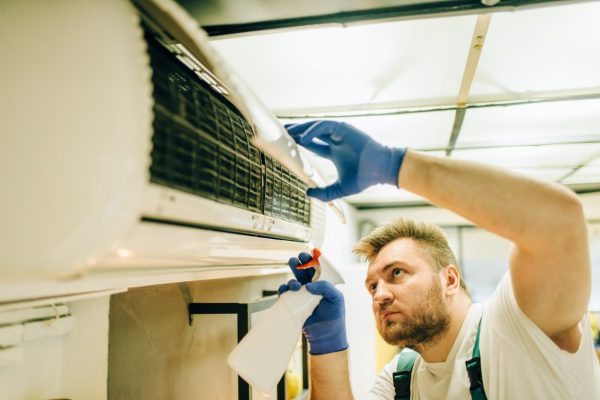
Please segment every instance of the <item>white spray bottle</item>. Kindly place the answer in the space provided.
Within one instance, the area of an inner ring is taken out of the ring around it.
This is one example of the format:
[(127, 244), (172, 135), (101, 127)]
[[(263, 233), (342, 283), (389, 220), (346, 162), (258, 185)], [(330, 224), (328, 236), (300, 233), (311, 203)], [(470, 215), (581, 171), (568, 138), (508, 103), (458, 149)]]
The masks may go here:
[[(319, 303), (322, 296), (309, 293), (303, 285), (299, 291), (288, 291), (282, 294), (274, 305), (263, 313), (260, 319), (244, 337), (228, 357), (228, 363), (240, 376), (254, 388), (264, 393), (269, 393), (274, 389), (284, 373), (295, 349), (305, 322)], [(336, 269), (321, 255), (318, 249), (313, 249), (313, 260), (299, 267), (313, 267), (317, 270), (311, 281), (326, 280), (333, 284), (344, 283), (343, 279)]]

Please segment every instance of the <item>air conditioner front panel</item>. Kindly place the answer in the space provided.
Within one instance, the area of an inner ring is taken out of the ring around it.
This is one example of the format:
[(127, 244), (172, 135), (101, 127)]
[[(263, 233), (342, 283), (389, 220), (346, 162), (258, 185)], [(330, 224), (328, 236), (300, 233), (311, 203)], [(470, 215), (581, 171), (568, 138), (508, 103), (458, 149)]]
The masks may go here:
[(21, 276), (59, 276), (76, 272), (90, 256), (102, 252), (130, 229), (139, 219), (138, 213), (144, 188), (149, 178), (152, 96), (148, 57), (137, 11), (127, 0), (57, 0), (53, 1), (0, 1), (0, 50), (1, 54), (0, 95), (2, 144), (0, 148), (0, 181), (4, 187), (0, 208), (0, 268), (4, 277)]
[(150, 222), (141, 222), (127, 237), (120, 248), (100, 258), (91, 260), (88, 266), (95, 269), (152, 268), (229, 266), (260, 265), (283, 266), (294, 254), (309, 250), (309, 244), (296, 241), (273, 239), (249, 235), (244, 235)]
[(310, 239), (311, 231), (309, 227), (292, 222), (270, 217), (261, 213), (246, 210), (187, 193), (151, 183), (146, 188), (141, 216), (144, 220), (159, 222), (165, 224), (184, 226), (200, 229), (210, 229), (218, 231), (226, 231), (257, 236), (268, 236), (285, 239), (306, 242)]

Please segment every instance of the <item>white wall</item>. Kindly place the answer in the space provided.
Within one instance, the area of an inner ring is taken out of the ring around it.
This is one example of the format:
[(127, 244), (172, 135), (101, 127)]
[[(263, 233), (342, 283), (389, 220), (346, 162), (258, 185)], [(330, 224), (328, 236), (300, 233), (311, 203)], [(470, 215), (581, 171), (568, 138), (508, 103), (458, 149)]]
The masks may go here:
[(50, 337), (23, 343), (24, 355), (22, 362), (0, 368), (0, 398), (8, 400), (36, 400), (58, 398), (97, 400), (106, 399), (106, 388), (108, 344), (108, 322), (109, 296), (80, 301), (69, 304), (74, 320), (73, 328), (68, 334), (58, 337)]
[(342, 225), (332, 212), (327, 212), (327, 229), (322, 252), (338, 267), (344, 278), (345, 284), (340, 286), (340, 290), (345, 294), (347, 332), (349, 344), (349, 358), (351, 381), (353, 392), (357, 399), (364, 398), (375, 377), (375, 331), (370, 298), (364, 286), (366, 267), (358, 262), (351, 250), (358, 238), (356, 213), (354, 209), (345, 205), (348, 222)]

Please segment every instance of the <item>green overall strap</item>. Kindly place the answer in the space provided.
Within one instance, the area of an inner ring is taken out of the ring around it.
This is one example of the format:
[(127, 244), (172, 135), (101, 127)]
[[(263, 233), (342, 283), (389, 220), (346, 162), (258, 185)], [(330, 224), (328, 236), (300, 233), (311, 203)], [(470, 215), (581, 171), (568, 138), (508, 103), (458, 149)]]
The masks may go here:
[(410, 387), (412, 370), (418, 354), (417, 352), (411, 349), (406, 348), (401, 351), (398, 361), (396, 371), (393, 375), (393, 380), (395, 391), (395, 395), (394, 400), (410, 400)]
[(465, 362), (470, 383), (470, 388), (469, 388), (472, 400), (487, 400), (484, 389), (481, 368), (481, 363), (479, 347), (479, 342), (481, 323), (481, 319), (480, 319), (477, 330), (475, 342), (471, 359)]

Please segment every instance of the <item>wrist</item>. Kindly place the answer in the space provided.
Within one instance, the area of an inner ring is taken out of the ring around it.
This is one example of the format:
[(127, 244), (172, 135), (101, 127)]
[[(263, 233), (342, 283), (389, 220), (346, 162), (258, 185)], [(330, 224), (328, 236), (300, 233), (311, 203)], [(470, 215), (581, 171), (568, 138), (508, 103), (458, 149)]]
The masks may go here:
[(345, 319), (343, 318), (333, 321), (327, 321), (313, 324), (309, 327), (305, 327), (304, 334), (309, 342), (310, 352), (311, 355), (320, 355), (338, 352), (347, 349), (348, 346), (345, 323)]
[(394, 148), (386, 147), (387, 153), (388, 153), (387, 160), (387, 165), (385, 169), (387, 173), (384, 179), (383, 183), (387, 183), (399, 187), (399, 175), (406, 152), (407, 152), (407, 148)]

